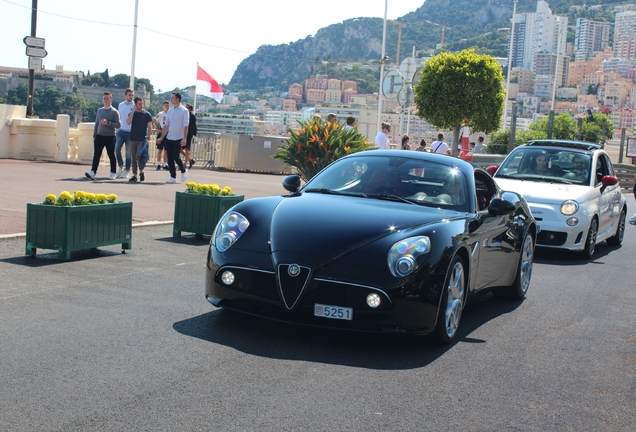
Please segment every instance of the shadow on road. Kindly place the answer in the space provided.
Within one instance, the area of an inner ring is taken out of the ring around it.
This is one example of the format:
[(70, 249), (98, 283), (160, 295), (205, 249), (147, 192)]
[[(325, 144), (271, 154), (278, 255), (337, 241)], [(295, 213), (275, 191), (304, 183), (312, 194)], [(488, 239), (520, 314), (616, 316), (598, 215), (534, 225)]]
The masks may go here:
[(606, 263), (602, 260), (614, 251), (619, 249), (622, 246), (612, 246), (602, 241), (601, 243), (596, 245), (595, 253), (592, 259), (582, 258), (580, 252), (576, 252), (562, 249), (544, 248), (540, 247), (536, 248), (534, 261), (537, 263), (550, 265), (565, 266), (578, 266), (590, 264), (598, 264), (603, 265)]
[[(20, 256), (0, 259), (0, 262), (28, 267), (36, 268), (40, 267), (87, 260), (122, 255), (121, 249), (117, 250), (106, 250), (94, 248), (95, 249), (85, 249), (77, 251), (72, 251), (70, 259), (66, 260), (60, 259), (57, 251), (42, 252), (38, 251), (36, 256)], [(129, 250), (126, 254), (132, 254)]]
[(514, 311), (522, 302), (512, 302), (487, 294), (477, 299), (465, 309), (455, 343), (445, 347), (439, 346), (429, 337), (387, 334), (362, 333), (310, 327), (284, 323), (239, 313), (224, 309), (215, 310), (205, 314), (175, 323), (173, 327), (178, 333), (229, 347), (248, 354), (275, 359), (297, 360), (382, 370), (394, 370), (420, 368), (436, 360), (458, 343), (487, 343), (487, 341), (468, 337), (472, 332), (487, 322), (500, 316)]

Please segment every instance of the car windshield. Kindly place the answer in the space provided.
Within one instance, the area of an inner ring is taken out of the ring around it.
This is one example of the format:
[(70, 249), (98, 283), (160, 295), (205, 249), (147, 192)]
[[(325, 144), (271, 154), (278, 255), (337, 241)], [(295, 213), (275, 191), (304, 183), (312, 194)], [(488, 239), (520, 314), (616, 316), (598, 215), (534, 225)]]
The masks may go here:
[(494, 178), (510, 178), (522, 180), (555, 182), (556, 183), (581, 184), (590, 184), (591, 158), (587, 153), (569, 149), (527, 147), (523, 146), (516, 149), (509, 155), (497, 171)]
[(454, 167), (429, 161), (393, 156), (359, 156), (337, 160), (308, 182), (302, 192), (357, 196), (366, 198), (388, 200), (399, 202), (464, 211), (469, 211), (469, 196), (466, 178), (460, 170)]

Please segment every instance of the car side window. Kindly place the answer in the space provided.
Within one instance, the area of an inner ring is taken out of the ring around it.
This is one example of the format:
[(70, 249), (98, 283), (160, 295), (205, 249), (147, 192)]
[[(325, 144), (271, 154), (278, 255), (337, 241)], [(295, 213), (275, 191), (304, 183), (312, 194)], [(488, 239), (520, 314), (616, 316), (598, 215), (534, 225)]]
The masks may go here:
[(612, 167), (611, 169), (611, 164), (609, 164), (606, 155), (600, 154), (597, 160), (596, 173), (596, 183), (598, 184), (602, 182), (602, 178), (607, 175), (614, 175)]
[(475, 171), (474, 174), (476, 194), (476, 207), (478, 210), (483, 210), (487, 208), (491, 201), (495, 196), (497, 189), (495, 185), (494, 180), (489, 176), (480, 171)]

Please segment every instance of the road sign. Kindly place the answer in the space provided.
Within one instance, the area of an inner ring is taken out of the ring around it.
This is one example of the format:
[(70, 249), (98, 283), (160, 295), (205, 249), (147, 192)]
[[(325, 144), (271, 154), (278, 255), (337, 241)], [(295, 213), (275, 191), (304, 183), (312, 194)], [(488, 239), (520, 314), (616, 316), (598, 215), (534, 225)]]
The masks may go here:
[(401, 73), (396, 69), (391, 69), (385, 76), (382, 82), (382, 92), (385, 98), (390, 99), (396, 98), (399, 92), (403, 85), (403, 79)]
[(41, 71), (42, 69), (42, 65), (43, 63), (42, 58), (34, 57), (29, 57), (29, 66), (28, 68), (35, 71)]
[(398, 96), (398, 102), (402, 108), (407, 108), (413, 105), (414, 101), (414, 93), (412, 88), (410, 85), (406, 85), (399, 91)]
[(26, 55), (32, 57), (34, 57), (43, 58), (47, 56), (47, 51), (43, 48), (42, 48), (27, 46), (26, 49)]
[(45, 39), (43, 38), (39, 38), (31, 36), (26, 36), (23, 40), (24, 44), (31, 47), (35, 47), (44, 48), (45, 46)]
[(399, 68), (402, 75), (407, 82), (411, 81), (416, 70), (416, 62), (412, 57), (408, 57), (403, 60)]

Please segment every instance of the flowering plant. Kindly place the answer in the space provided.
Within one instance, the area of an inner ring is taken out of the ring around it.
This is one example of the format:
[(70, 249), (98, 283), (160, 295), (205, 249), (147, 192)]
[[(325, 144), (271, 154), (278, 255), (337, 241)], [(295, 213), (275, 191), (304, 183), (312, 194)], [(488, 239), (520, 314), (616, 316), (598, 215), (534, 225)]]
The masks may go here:
[(279, 147), (280, 151), (273, 157), (297, 168), (301, 176), (305, 181), (309, 180), (325, 167), (334, 161), (349, 154), (363, 151), (376, 149), (375, 144), (367, 142), (365, 137), (357, 132), (357, 127), (347, 129), (341, 127), (338, 121), (327, 122), (318, 117), (306, 121), (299, 121), (300, 131), (289, 128), (290, 136), (287, 140), (287, 145)]
[(189, 193), (201, 195), (218, 196), (228, 196), (233, 195), (231, 188), (228, 185), (221, 189), (217, 184), (201, 184), (193, 182), (186, 182), (186, 193)]
[(113, 203), (117, 201), (117, 195), (113, 194), (105, 195), (107, 194), (97, 194), (81, 191), (74, 191), (73, 194), (67, 191), (61, 192), (59, 197), (57, 197), (53, 194), (48, 194), (42, 204), (50, 205), (65, 206), (70, 206), (91, 205)]

